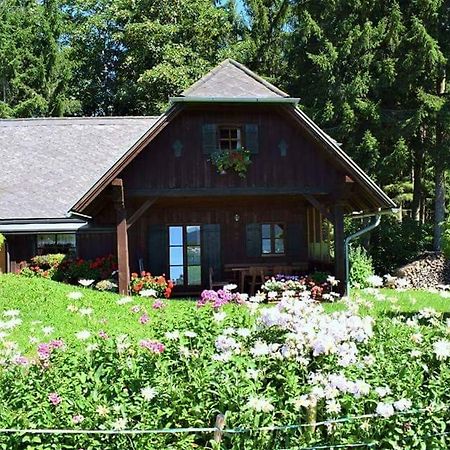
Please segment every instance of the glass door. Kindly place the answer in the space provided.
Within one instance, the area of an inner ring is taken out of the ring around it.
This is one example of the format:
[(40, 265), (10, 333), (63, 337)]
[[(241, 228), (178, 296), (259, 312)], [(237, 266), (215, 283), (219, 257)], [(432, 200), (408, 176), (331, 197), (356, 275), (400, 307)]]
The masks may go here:
[(193, 286), (201, 285), (201, 227), (198, 225), (180, 225), (178, 226), (169, 226), (169, 269), (170, 277), (176, 285)]

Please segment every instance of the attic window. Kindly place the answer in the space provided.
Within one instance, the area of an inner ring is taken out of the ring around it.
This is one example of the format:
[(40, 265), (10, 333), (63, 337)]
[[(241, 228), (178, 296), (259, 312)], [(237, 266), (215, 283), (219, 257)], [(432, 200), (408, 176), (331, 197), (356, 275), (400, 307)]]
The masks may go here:
[(220, 150), (224, 151), (229, 150), (235, 150), (242, 147), (242, 130), (238, 127), (234, 127), (224, 126), (219, 128), (219, 146)]

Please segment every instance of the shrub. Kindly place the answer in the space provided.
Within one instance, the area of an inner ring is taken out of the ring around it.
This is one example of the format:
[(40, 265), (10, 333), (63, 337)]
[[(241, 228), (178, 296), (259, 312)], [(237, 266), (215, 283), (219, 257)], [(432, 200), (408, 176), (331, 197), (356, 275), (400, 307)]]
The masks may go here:
[(0, 250), (2, 250), (5, 240), (5, 238), (0, 232)]
[(372, 259), (371, 257), (363, 247), (359, 246), (352, 247), (351, 245), (349, 253), (350, 270), (349, 275), (349, 279), (352, 286), (359, 286), (362, 288), (368, 287), (369, 283), (368, 281), (370, 277), (374, 275), (374, 269)]
[(373, 259), (374, 268), (377, 273), (384, 274), (393, 274), (400, 267), (410, 262), (426, 250), (432, 250), (432, 235), (431, 224), (420, 224), (409, 218), (404, 218), (401, 223), (395, 216), (383, 216), (379, 227), (372, 232), (369, 252)]
[(146, 296), (152, 297), (163, 298), (161, 297), (169, 298), (171, 294), (174, 285), (171, 280), (166, 280), (165, 275), (157, 276), (153, 276), (148, 272), (143, 271), (140, 276), (136, 273), (132, 273), (130, 283), (130, 287), (132, 294), (138, 294)]
[(450, 260), (450, 218), (448, 218), (445, 223), (443, 228), (442, 243), (442, 251), (444, 255), (447, 260)]

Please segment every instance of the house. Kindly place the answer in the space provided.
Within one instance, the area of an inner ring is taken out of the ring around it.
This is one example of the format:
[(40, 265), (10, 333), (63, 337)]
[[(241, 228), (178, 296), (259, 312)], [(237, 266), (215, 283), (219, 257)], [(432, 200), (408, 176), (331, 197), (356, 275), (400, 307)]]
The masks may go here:
[[(170, 99), (170, 107), (160, 117), (112, 117), (0, 120), (0, 232), (5, 235), (7, 244), (2, 266), (13, 270), (16, 263), (39, 253), (63, 251), (88, 259), (113, 253), (118, 255), (121, 289), (126, 290), (129, 273), (143, 268), (155, 274), (167, 273), (183, 291), (197, 291), (207, 283), (210, 267), (220, 279), (225, 270), (250, 265), (298, 268), (302, 270), (334, 264), (336, 277), (345, 278), (343, 221), (345, 215), (358, 213), (373, 214), (395, 207), (394, 203), (345, 153), (336, 142), (309, 119), (296, 105), (298, 101), (233, 60), (226, 60), (180, 95)], [(243, 178), (232, 172), (219, 173), (210, 160), (218, 149), (231, 152), (242, 147), (249, 151), (251, 163)]]

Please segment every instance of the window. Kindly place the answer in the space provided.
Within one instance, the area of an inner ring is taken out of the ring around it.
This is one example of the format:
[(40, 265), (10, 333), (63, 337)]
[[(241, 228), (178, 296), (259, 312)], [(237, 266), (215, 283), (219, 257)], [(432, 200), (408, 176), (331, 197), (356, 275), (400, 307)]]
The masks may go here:
[(37, 251), (38, 255), (41, 255), (57, 253), (69, 254), (74, 255), (76, 252), (76, 234), (38, 234), (37, 237)]
[(200, 231), (200, 226), (196, 225), (190, 225), (188, 226), (169, 226), (169, 256), (170, 278), (178, 285), (196, 286), (201, 284), (201, 254)]
[(285, 226), (282, 224), (261, 224), (261, 246), (263, 255), (281, 255), (285, 253)]
[(331, 223), (316, 209), (312, 207), (308, 207), (307, 212), (307, 225), (308, 247), (309, 259), (322, 262), (330, 262), (334, 255), (333, 227)]
[(219, 127), (219, 149), (223, 151), (230, 150), (235, 150), (242, 147), (242, 138), (241, 140), (242, 133), (240, 127)]

